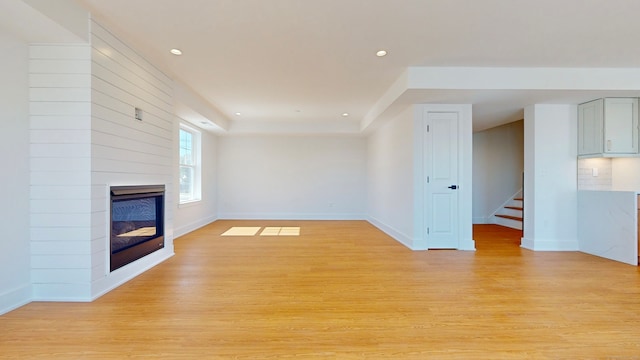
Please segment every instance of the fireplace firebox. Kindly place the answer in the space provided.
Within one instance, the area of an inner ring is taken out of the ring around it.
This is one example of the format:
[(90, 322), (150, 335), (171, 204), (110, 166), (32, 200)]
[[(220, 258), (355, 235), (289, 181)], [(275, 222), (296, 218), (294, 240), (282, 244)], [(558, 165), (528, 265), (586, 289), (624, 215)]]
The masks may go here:
[(110, 220), (111, 224), (110, 239), (110, 271), (113, 271), (164, 247), (164, 201), (165, 185), (151, 185), (149, 186), (111, 186), (111, 213)]

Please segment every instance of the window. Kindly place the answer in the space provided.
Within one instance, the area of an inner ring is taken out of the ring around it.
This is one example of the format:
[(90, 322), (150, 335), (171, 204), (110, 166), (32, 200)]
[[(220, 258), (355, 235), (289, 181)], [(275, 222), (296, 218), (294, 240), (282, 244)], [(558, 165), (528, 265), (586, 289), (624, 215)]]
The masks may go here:
[(187, 126), (181, 124), (179, 135), (179, 166), (180, 204), (197, 201), (201, 200), (200, 183), (200, 132)]

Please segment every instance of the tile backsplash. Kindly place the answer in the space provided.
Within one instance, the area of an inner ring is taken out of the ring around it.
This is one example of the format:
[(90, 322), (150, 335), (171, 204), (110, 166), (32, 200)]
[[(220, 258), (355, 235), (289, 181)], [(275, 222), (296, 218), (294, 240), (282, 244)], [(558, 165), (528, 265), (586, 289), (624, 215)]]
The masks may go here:
[(578, 159), (578, 172), (577, 177), (578, 185), (578, 190), (612, 190), (612, 158), (592, 158), (588, 159)]

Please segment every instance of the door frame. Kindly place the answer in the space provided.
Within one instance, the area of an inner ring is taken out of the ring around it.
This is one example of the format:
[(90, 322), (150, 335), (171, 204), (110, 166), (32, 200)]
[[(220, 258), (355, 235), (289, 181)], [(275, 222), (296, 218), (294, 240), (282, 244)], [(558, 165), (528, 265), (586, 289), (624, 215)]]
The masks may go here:
[(430, 112), (457, 112), (459, 121), (458, 128), (458, 174), (459, 178), (458, 209), (458, 250), (475, 250), (475, 243), (472, 232), (472, 104), (421, 104), (415, 106), (414, 119), (414, 239), (413, 246), (414, 250), (427, 250), (429, 246), (426, 230), (426, 210), (425, 197), (426, 181), (424, 165), (424, 150), (425, 134), (423, 130), (426, 122), (426, 114)]

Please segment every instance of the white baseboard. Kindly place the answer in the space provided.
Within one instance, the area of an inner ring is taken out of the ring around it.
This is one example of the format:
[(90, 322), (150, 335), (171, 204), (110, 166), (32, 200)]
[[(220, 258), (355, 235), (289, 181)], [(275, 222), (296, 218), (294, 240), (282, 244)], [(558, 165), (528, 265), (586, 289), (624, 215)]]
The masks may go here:
[(412, 238), (394, 228), (383, 223), (374, 217), (368, 216), (367, 221), (403, 245), (412, 250), (416, 250), (412, 246), (413, 242)]
[(500, 225), (506, 227), (507, 227), (518, 230), (522, 230), (523, 226), (522, 222), (510, 219), (505, 218), (497, 217), (494, 216), (494, 224)]
[(538, 239), (534, 240), (532, 239), (528, 239), (523, 237), (521, 240), (521, 247), (527, 249), (535, 251), (579, 251), (579, 245), (577, 241), (549, 240)]
[(217, 219), (232, 220), (346, 220), (366, 220), (366, 216), (362, 214), (342, 213), (310, 213), (306, 214), (300, 213), (220, 213)]
[(32, 290), (30, 284), (27, 284), (0, 294), (0, 315), (4, 314), (16, 309), (29, 303), (32, 301)]
[(464, 251), (476, 251), (475, 244), (475, 240), (473, 239), (466, 239), (461, 242), (457, 250)]
[(491, 222), (489, 222), (488, 218), (484, 217), (474, 217), (472, 220), (473, 224), (491, 224)]
[(188, 224), (175, 228), (174, 229), (174, 239), (196, 230), (209, 224), (219, 219), (215, 216), (211, 216), (197, 221), (192, 222)]

